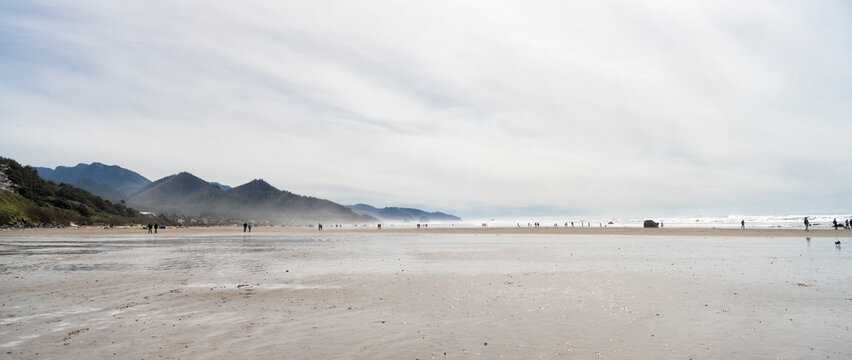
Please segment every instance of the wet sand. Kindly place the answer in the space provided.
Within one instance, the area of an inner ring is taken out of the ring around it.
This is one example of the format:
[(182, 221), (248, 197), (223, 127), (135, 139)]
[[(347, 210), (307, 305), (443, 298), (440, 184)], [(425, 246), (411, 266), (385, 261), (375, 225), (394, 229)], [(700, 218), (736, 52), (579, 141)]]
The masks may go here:
[(252, 235), (211, 230), (127, 235), (35, 231), (2, 234), (0, 247), (0, 354), (13, 359), (152, 359), (157, 358), (422, 359), (497, 358), (590, 359), (849, 358), (852, 354), (849, 314), (852, 310), (852, 254), (829, 238), (738, 236), (639, 236), (614, 233), (579, 234), (483, 232), (457, 233), (430, 228), (428, 233), (412, 231), (315, 231), (267, 232), (258, 227)]

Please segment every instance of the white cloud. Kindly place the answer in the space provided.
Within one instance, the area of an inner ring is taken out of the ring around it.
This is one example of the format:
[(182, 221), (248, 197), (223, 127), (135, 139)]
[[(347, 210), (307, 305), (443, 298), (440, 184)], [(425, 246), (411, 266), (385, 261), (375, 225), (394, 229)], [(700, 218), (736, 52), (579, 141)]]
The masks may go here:
[[(207, 179), (236, 185), (260, 176), (281, 188), (342, 202), (366, 202), (378, 205), (413, 205), (468, 213), (526, 208), (640, 215), (644, 212), (842, 211), (852, 198), (852, 167), (842, 165), (852, 148), (846, 140), (852, 83), (849, 8), (842, 3), (756, 2), (489, 2), (486, 7), (480, 2), (241, 2), (71, 1), (9, 6), (0, 17), (0, 37), (8, 39), (0, 50), (0, 76), (14, 80), (0, 84), (0, 141), (3, 154), (34, 165), (51, 166), (96, 161), (120, 164), (154, 178), (185, 170)], [(801, 204), (813, 187), (819, 187), (820, 200), (814, 204)]]

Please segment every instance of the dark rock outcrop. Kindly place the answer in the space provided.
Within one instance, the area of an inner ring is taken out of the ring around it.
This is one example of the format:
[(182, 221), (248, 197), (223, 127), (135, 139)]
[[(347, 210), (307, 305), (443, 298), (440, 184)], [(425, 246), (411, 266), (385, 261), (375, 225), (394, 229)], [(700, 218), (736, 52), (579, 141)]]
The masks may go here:
[(643, 227), (646, 228), (658, 228), (659, 226), (659, 224), (658, 223), (653, 221), (654, 220), (645, 220), (643, 224)]

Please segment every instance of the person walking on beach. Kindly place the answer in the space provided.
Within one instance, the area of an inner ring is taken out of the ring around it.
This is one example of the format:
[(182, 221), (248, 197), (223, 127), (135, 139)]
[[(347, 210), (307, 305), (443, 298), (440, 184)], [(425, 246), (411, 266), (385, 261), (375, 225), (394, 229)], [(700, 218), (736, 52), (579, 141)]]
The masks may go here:
[(323, 226), (322, 226), (321, 222), (319, 225), (318, 223), (318, 231), (322, 231)]
[(804, 220), (804, 225), (806, 229), (806, 231), (809, 231), (810, 223), (807, 217), (805, 217)]
[(149, 235), (150, 234), (152, 233), (153, 226), (150, 222), (147, 226), (148, 230)]
[(744, 229), (745, 228), (745, 224), (744, 220), (745, 219), (741, 220), (741, 229)]
[(251, 232), (252, 227), (252, 223), (248, 223), (248, 232)]
[(244, 228), (244, 234), (247, 230), (247, 228), (248, 224), (244, 222), (243, 226)]
[(154, 232), (156, 235), (159, 227), (158, 223), (155, 223), (154, 226)]
[(837, 219), (835, 217), (833, 220), (833, 226), (836, 231), (838, 227)]

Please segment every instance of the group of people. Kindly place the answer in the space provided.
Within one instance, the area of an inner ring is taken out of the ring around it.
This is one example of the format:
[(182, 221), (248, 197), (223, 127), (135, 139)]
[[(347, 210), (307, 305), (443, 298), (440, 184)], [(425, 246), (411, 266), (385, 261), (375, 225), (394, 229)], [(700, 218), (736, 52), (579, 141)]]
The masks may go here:
[(153, 223), (155, 224), (148, 223), (147, 225), (147, 229), (149, 234), (153, 233), (156, 234), (159, 227), (158, 223)]
[(838, 228), (850, 229), (850, 221), (849, 219), (845, 220), (845, 225), (843, 224), (838, 223), (837, 219), (835, 217), (833, 220), (833, 226), (835, 230), (840, 229)]
[[(832, 222), (832, 227), (836, 230), (841, 229), (839, 228), (848, 229), (852, 229), (852, 219), (847, 219), (846, 218), (845, 223), (839, 223), (837, 219), (835, 217)], [(807, 216), (806, 218), (805, 216), (804, 221), (805, 230), (809, 232), (809, 228), (812, 226)]]
[(244, 230), (244, 232), (251, 232), (252, 226), (252, 224), (250, 223), (245, 223), (243, 224)]

